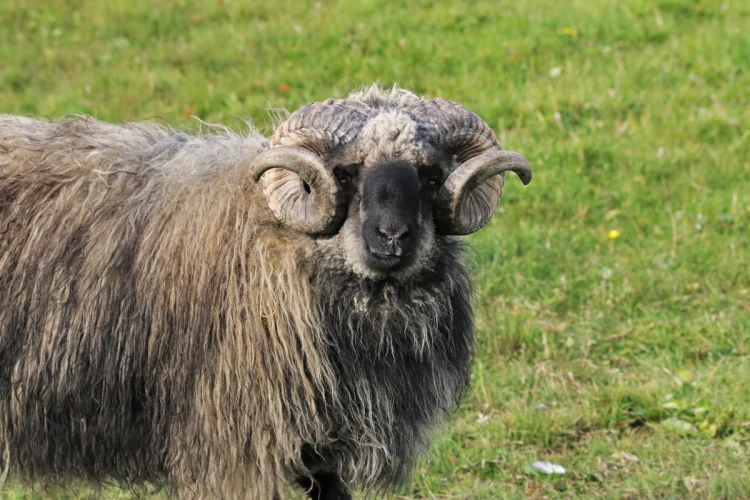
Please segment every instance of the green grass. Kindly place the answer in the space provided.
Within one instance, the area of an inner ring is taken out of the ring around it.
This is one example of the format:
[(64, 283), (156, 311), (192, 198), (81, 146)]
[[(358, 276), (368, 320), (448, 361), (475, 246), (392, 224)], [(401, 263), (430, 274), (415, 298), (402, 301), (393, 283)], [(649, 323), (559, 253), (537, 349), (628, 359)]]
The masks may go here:
[[(534, 181), (526, 188), (510, 177), (500, 208), (488, 227), (471, 237), (477, 288), (478, 340), (472, 391), (402, 495), (406, 498), (750, 498), (750, 56), (750, 4), (741, 0), (521, 1), (300, 2), (182, 1), (46, 1), (4, 0), (0, 12), (0, 112), (56, 117), (79, 111), (112, 121), (159, 118), (173, 125), (196, 126), (190, 116), (237, 126), (249, 116), (261, 127), (269, 127), (269, 107), (294, 108), (313, 100), (342, 95), (364, 83), (400, 84), (423, 94), (461, 101), (495, 128), (504, 147), (523, 153), (534, 165)], [(567, 468), (565, 476), (541, 477), (528, 468), (536, 460), (550, 460)], [(27, 498), (30, 492), (5, 486), (0, 498)], [(36, 492), (39, 497), (68, 498), (68, 492)]]

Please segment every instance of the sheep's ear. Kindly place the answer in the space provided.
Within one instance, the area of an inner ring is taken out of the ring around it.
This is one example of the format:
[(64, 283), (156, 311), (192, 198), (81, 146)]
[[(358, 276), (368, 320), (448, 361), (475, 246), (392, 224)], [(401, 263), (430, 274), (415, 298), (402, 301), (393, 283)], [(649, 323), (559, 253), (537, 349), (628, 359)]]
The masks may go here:
[(313, 235), (334, 234), (340, 227), (345, 214), (345, 197), (331, 171), (325, 168), (323, 161), (317, 154), (300, 147), (281, 146), (268, 149), (257, 156), (250, 167), (253, 180), (260, 183), (269, 206), (279, 221), (293, 230)]

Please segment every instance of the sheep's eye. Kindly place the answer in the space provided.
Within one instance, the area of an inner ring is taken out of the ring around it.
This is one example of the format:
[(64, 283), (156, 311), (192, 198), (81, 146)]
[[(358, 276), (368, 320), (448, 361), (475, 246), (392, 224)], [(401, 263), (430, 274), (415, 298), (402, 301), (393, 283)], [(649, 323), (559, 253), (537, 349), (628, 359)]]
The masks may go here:
[(420, 168), (420, 172), (421, 182), (423, 187), (432, 186), (439, 186), (442, 182), (442, 178), (441, 171), (438, 165), (426, 165)]
[(351, 182), (351, 176), (347, 173), (343, 172), (339, 172), (336, 176), (340, 184), (346, 184), (350, 182)]

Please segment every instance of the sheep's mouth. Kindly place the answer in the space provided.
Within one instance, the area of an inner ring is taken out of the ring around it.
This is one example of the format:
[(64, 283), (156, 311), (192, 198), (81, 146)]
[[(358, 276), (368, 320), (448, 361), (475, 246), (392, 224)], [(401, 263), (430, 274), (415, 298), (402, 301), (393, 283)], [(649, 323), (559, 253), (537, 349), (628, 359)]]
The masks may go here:
[(367, 265), (375, 270), (383, 272), (394, 271), (405, 267), (410, 264), (413, 259), (413, 253), (397, 255), (389, 252), (378, 251), (367, 247)]

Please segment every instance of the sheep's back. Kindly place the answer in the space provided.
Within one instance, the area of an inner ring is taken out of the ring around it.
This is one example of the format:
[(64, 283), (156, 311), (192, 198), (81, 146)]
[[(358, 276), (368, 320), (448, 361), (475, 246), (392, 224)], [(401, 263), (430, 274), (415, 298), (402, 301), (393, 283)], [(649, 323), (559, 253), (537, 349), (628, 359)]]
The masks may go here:
[(34, 476), (71, 475), (101, 480), (104, 476), (127, 481), (160, 480), (170, 439), (195, 391), (207, 359), (217, 356), (226, 317), (220, 310), (238, 260), (247, 262), (249, 252), (263, 228), (277, 225), (251, 182), (242, 175), (242, 167), (263, 146), (259, 137), (242, 138), (230, 133), (197, 136), (150, 124), (110, 125), (85, 117), (57, 123), (0, 115), (0, 476), (12, 466)]

